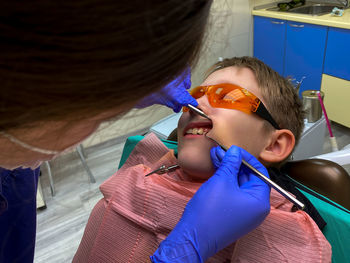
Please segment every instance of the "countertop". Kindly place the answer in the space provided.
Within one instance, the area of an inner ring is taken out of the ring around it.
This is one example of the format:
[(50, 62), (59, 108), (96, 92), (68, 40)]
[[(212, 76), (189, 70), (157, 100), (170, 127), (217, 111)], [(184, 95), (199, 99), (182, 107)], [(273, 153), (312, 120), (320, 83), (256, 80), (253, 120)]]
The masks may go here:
[(350, 9), (346, 9), (341, 17), (336, 16), (329, 14), (322, 15), (318, 16), (314, 16), (303, 14), (292, 13), (277, 11), (271, 11), (264, 9), (258, 10), (253, 10), (251, 15), (260, 16), (274, 18), (278, 19), (289, 20), (293, 21), (319, 25), (326, 26), (335, 27), (339, 28), (350, 29)]

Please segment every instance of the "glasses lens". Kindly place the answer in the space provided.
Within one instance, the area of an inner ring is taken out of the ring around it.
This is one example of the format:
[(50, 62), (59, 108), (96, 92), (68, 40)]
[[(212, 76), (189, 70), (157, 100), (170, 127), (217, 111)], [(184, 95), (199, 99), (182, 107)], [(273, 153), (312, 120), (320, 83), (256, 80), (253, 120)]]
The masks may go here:
[(233, 84), (222, 84), (209, 87), (207, 92), (209, 103), (214, 107), (239, 110), (249, 114), (253, 111), (253, 109), (257, 107), (255, 100), (256, 96), (248, 91), (240, 87)]
[[(212, 107), (230, 109), (234, 109), (239, 110), (248, 114), (255, 113), (259, 116), (267, 121), (272, 124), (272, 126), (279, 130), (280, 128), (267, 110), (263, 103), (261, 103), (260, 99), (253, 94), (247, 90), (236, 85), (228, 83), (221, 84), (210, 86), (200, 86), (195, 88), (190, 91), (190, 93), (196, 100), (206, 94), (209, 102)], [(183, 111), (185, 112), (189, 111), (188, 107), (183, 107)]]
[[(196, 87), (189, 92), (195, 99), (199, 99), (201, 97), (206, 94), (209, 102), (212, 107), (220, 108), (233, 109), (239, 110), (249, 114), (256, 111), (260, 101), (256, 96), (245, 89), (233, 84), (226, 83), (210, 86), (200, 86)], [(184, 107), (183, 110), (184, 112), (188, 111), (188, 108)]]
[(202, 86), (197, 86), (199, 87), (196, 87), (190, 91), (190, 93), (192, 96), (193, 97), (196, 99), (198, 99), (204, 95), (206, 90), (206, 87)]

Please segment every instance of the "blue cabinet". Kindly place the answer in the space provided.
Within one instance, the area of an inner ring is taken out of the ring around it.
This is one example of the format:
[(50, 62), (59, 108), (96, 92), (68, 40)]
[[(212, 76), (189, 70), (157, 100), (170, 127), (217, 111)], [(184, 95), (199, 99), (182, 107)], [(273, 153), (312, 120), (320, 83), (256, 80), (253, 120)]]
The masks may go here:
[(350, 30), (338, 28), (329, 28), (328, 38), (326, 52), (324, 68), (324, 73), (330, 75), (341, 78), (346, 80), (350, 80), (350, 50), (349, 52), (350, 44)]
[(256, 16), (254, 19), (254, 56), (259, 59), (263, 61), (272, 68), (280, 74), (283, 75), (284, 69), (285, 37), (286, 27), (286, 21), (277, 19)]
[(306, 77), (301, 86), (300, 93), (304, 90), (320, 90), (322, 77), (323, 66), (328, 27), (296, 22), (287, 21), (286, 30), (285, 62), (284, 77), (290, 76), (298, 81), (304, 76)]
[(256, 16), (254, 18), (254, 56), (263, 61), (285, 77), (290, 77), (298, 81), (304, 76), (306, 77), (301, 86), (300, 95), (303, 90), (309, 89), (320, 90), (322, 76), (323, 64), (328, 27), (282, 20)]

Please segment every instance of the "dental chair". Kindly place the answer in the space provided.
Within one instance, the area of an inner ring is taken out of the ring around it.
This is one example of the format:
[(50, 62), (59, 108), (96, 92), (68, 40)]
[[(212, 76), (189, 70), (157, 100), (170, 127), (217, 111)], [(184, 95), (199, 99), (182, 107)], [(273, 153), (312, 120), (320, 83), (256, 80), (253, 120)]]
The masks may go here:
[[(325, 236), (332, 246), (332, 263), (350, 263), (350, 176), (342, 166), (332, 161), (333, 156), (325, 155), (321, 155), (316, 158), (296, 161), (287, 162), (283, 168), (297, 187), (310, 201), (316, 208), (327, 224), (322, 231)], [(137, 143), (145, 137), (143, 135), (133, 136), (128, 138), (124, 146), (121, 159), (119, 164), (119, 168), (123, 165)], [(167, 140), (162, 139), (162, 141), (169, 149), (173, 149), (176, 156), (177, 152), (177, 140), (176, 129), (169, 136)], [(345, 149), (345, 162), (343, 161), (339, 164), (350, 164), (350, 149)], [(344, 152), (340, 151), (340, 155), (344, 156)], [(333, 152), (332, 155), (337, 156)]]
[(350, 176), (342, 166), (332, 161), (324, 159), (315, 158), (303, 160), (287, 162), (284, 166), (284, 168), (288, 175), (295, 180), (305, 186), (328, 198), (347, 209), (350, 210)]
[[(316, 208), (327, 224), (322, 231), (325, 236), (332, 246), (332, 262), (350, 262), (350, 177), (343, 167), (331, 159), (327, 160), (327, 155), (321, 155), (315, 158), (286, 163), (284, 167), (289, 177), (293, 179), (297, 187), (311, 202)], [(350, 163), (350, 148), (345, 152), (349, 156), (347, 165)], [(342, 155), (345, 151), (339, 151), (338, 155)], [(337, 153), (332, 153), (335, 157)]]

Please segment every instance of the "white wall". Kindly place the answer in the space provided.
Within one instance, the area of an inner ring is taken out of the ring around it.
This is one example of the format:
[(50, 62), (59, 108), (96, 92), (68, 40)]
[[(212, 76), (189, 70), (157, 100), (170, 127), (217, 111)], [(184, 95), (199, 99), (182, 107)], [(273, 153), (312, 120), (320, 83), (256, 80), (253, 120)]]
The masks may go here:
[(204, 74), (209, 67), (218, 61), (218, 57), (228, 58), (236, 56), (253, 56), (253, 19), (251, 13), (253, 7), (277, 1), (271, 0), (214, 0), (212, 8), (208, 31), (205, 44), (202, 51), (199, 62), (194, 69), (192, 79), (193, 86), (200, 85), (204, 78)]

